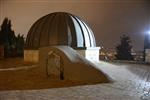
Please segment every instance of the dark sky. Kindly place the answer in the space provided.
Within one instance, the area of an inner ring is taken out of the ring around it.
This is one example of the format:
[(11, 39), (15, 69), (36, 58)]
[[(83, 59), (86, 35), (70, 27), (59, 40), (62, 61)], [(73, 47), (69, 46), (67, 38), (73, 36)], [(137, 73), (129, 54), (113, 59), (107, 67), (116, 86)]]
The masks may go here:
[(1, 24), (5, 16), (12, 20), (12, 24), (13, 28), (16, 33), (16, 34), (21, 33), (26, 35), (29, 29), (34, 22), (41, 17), (47, 14), (57, 11), (68, 12), (78, 16), (84, 20), (85, 22), (89, 24), (95, 35), (97, 43), (98, 46), (102, 46), (108, 48), (114, 48), (119, 42), (119, 37), (123, 34), (127, 34), (130, 36), (135, 50), (142, 50), (143, 48), (144, 35), (149, 29), (150, 31), (150, 4), (149, 0), (0, 0), (0, 24)]

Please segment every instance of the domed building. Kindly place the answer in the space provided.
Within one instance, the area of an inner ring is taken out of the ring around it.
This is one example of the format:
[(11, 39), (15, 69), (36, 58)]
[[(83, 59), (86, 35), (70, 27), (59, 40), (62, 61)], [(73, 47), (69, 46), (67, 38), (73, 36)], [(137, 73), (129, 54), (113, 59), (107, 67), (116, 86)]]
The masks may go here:
[(38, 62), (38, 67), (43, 75), (51, 78), (48, 79), (53, 79), (54, 76), (56, 78), (54, 79), (65, 80), (65, 79), (86, 83), (109, 82), (109, 78), (95, 65), (90, 62), (89, 60), (99, 60), (99, 50), (100, 48), (96, 46), (94, 35), (92, 31), (84, 21), (83, 21), (79, 18), (78, 17), (68, 13), (62, 12), (56, 12), (47, 15), (41, 18), (34, 23), (28, 33), (26, 41), (26, 44), (24, 52), (24, 60), (30, 62)]
[(24, 59), (25, 61), (38, 62), (39, 58), (39, 48), (50, 46), (69, 46), (76, 50), (78, 53), (82, 55), (86, 58), (90, 60), (99, 60), (99, 50), (100, 48), (96, 46), (95, 38), (93, 33), (89, 26), (82, 20), (78, 17), (69, 13), (61, 12), (56, 12), (47, 15), (41, 18), (34, 23), (30, 29), (27, 35), (24, 53)]

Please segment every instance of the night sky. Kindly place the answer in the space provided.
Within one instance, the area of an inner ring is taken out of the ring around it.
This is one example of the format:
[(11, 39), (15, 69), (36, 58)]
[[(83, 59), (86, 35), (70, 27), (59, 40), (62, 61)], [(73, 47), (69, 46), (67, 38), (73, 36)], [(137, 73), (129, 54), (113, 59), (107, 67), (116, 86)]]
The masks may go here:
[(47, 14), (58, 11), (64, 12), (68, 12), (78, 16), (82, 19), (87, 23), (89, 24), (95, 35), (97, 46), (102, 46), (108, 48), (114, 48), (119, 42), (119, 37), (123, 34), (127, 34), (130, 36), (135, 50), (142, 50), (143, 48), (144, 39), (144, 35), (149, 29), (150, 31), (150, 4), (149, 0), (0, 0), (0, 25), (5, 17), (8, 17), (12, 22), (12, 27), (16, 34), (20, 33), (26, 35), (28, 32), (31, 26), (35, 21), (41, 17), (46, 15)]

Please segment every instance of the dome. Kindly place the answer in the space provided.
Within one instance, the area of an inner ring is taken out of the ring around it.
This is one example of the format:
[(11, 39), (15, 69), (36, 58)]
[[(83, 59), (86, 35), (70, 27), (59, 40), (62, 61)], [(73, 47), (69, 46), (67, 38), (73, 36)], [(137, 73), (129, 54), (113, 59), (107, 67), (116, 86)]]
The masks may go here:
[(26, 48), (38, 48), (48, 46), (61, 45), (65, 45), (70, 46), (74, 48), (87, 47), (95, 47), (96, 45), (94, 36), (92, 31), (86, 23), (78, 17), (68, 13), (62, 12), (54, 12), (56, 13), (52, 13), (45, 16), (36, 21), (32, 26), (29, 31), (26, 40)]

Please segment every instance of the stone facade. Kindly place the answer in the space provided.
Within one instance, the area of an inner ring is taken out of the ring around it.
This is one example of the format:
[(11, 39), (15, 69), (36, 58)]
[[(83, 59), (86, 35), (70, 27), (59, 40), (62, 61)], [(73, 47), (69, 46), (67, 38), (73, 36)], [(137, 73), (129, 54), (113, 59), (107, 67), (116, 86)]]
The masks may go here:
[(84, 56), (87, 60), (94, 61), (99, 61), (99, 55), (100, 47), (88, 47), (90, 48), (86, 48), (82, 50), (78, 49), (75, 50), (81, 55)]
[[(76, 49), (77, 53), (78, 53), (84, 57), (88, 60), (93, 61), (99, 61), (99, 55), (100, 47), (90, 47), (88, 48), (80, 49)], [(28, 62), (32, 62), (37, 63), (39, 62), (39, 50), (24, 50), (24, 61)]]
[(24, 60), (25, 62), (29, 62), (38, 63), (39, 59), (39, 50), (24, 50)]

